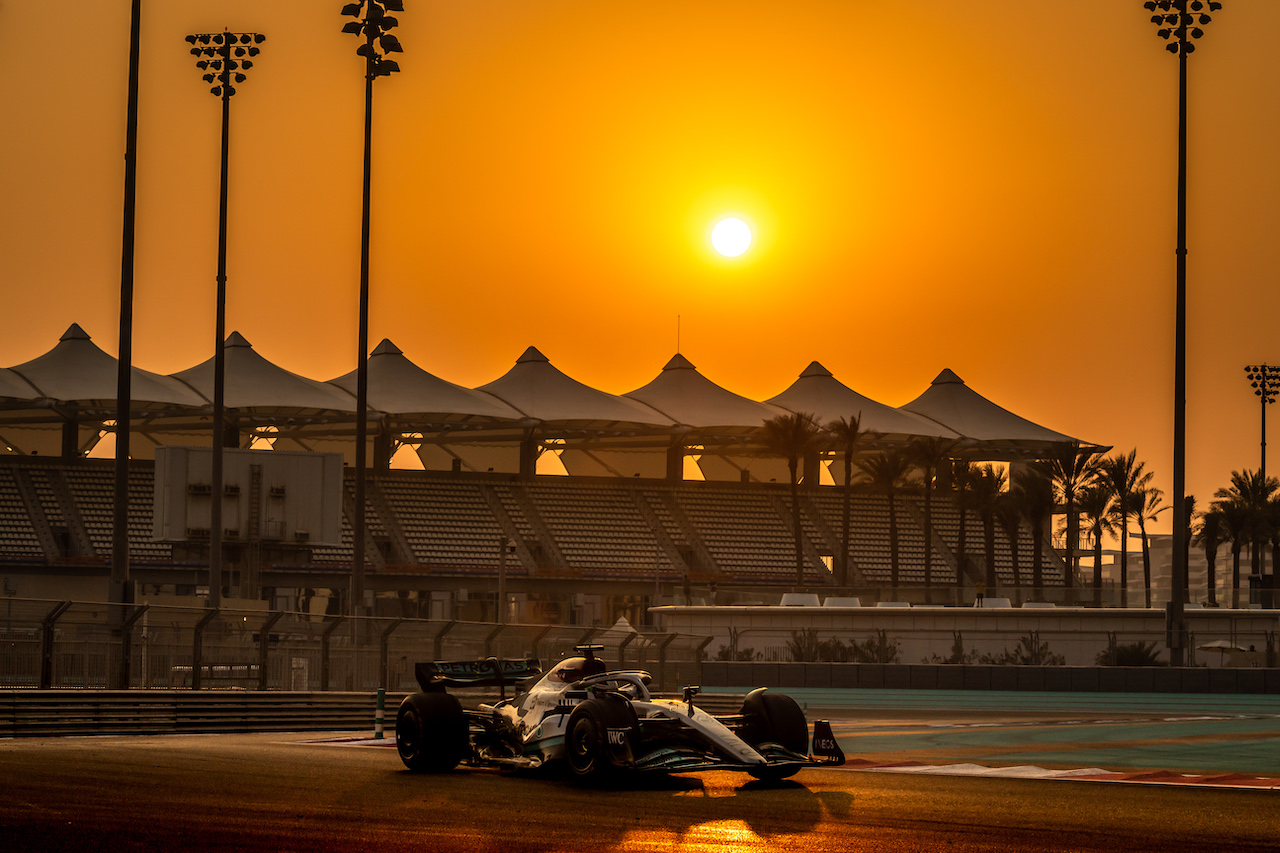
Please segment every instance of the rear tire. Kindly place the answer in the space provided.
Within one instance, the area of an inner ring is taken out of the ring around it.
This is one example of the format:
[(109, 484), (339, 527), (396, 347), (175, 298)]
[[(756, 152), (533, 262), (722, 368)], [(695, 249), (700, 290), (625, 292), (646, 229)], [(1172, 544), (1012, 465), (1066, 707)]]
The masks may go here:
[(444, 772), (452, 769), (470, 753), (468, 725), (460, 704), (456, 698), (446, 693), (414, 693), (404, 699), (397, 714), (396, 727), (397, 748), (402, 761), (408, 769), (414, 772)]
[[(755, 749), (766, 743), (777, 744), (792, 752), (807, 756), (809, 745), (808, 723), (802, 710), (793, 698), (784, 694), (768, 692), (766, 688), (758, 688), (745, 697), (740, 713), (748, 719), (746, 725), (739, 733), (741, 738)], [(797, 773), (800, 768), (793, 766), (755, 768), (749, 771), (755, 778), (774, 781), (786, 778)]]

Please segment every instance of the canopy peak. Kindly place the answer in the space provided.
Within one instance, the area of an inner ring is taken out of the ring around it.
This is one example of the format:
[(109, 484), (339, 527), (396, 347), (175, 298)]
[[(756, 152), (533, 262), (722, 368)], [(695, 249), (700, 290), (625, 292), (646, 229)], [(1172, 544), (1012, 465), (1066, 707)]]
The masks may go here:
[(801, 378), (817, 376), (822, 377), (830, 377), (834, 375), (816, 360), (811, 362), (809, 366), (800, 374)]
[(550, 360), (534, 346), (530, 346), (526, 350), (516, 361), (517, 364), (535, 362), (550, 363)]
[(61, 337), (59, 341), (78, 340), (90, 340), (90, 336), (84, 331), (80, 325), (76, 323), (72, 323), (67, 329)]
[(396, 355), (400, 355), (404, 353), (392, 342), (388, 338), (384, 338), (373, 351), (371, 355), (383, 355), (387, 354)]
[(948, 368), (941, 371), (936, 378), (932, 381), (931, 385), (950, 384), (956, 384), (965, 385), (964, 381), (956, 374)]
[(663, 367), (663, 371), (681, 369), (696, 369), (694, 365), (686, 358), (678, 353), (671, 358), (667, 364)]

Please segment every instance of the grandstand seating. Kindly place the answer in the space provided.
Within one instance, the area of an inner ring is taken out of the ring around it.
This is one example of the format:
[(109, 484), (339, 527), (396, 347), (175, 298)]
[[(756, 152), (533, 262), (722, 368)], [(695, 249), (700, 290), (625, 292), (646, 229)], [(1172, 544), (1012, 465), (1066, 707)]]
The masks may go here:
[(0, 558), (11, 560), (43, 558), (44, 553), (28, 510), (22, 496), (13, 470), (0, 466)]
[[(391, 571), (449, 576), (496, 575), (502, 540), (514, 536), (519, 547), (504, 566), (511, 576), (577, 578), (598, 582), (696, 577), (698, 582), (718, 582), (724, 586), (789, 585), (795, 582), (795, 557), (788, 486), (779, 485), (551, 477), (522, 481), (507, 475), (471, 475), (397, 470), (378, 472), (366, 503), (367, 538), (383, 547)], [(111, 554), (114, 479), (112, 462), (102, 460), (26, 460), (0, 462), (0, 559), (37, 566), (72, 558), (106, 560)], [(886, 588), (891, 584), (888, 497), (858, 490), (852, 495), (852, 556), (865, 586)], [(806, 550), (806, 581), (826, 581), (818, 558), (830, 559), (839, 546), (843, 496), (838, 488), (804, 490), (801, 504)], [(154, 464), (137, 461), (129, 479), (130, 559), (153, 567), (176, 566), (172, 545), (151, 541)], [(921, 496), (907, 492), (896, 497), (900, 586), (922, 586), (925, 539)], [(960, 517), (953, 503), (939, 495), (933, 502), (933, 523), (941, 544), (932, 561), (935, 586), (952, 585)], [(289, 566), (292, 571), (345, 569), (352, 561), (352, 482), (350, 472), (341, 546), (311, 546), (308, 557)], [(47, 526), (68, 531), (58, 554), (47, 554), (28, 504), (37, 499)], [(997, 531), (996, 568), (1001, 587), (1013, 585), (1012, 562), (1007, 537)], [(982, 521), (971, 511), (966, 519), (969, 555), (979, 567), (984, 559)], [(1018, 546), (1023, 586), (1031, 582), (1031, 539), (1025, 528)], [(1046, 543), (1045, 585), (1062, 584), (1062, 565)]]

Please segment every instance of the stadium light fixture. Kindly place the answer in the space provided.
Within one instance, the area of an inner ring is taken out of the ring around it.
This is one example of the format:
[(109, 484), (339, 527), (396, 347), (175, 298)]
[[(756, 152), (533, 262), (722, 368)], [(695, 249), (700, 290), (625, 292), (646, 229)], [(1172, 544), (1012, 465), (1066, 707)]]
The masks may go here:
[[(1185, 457), (1186, 453), (1185, 419), (1186, 359), (1186, 270), (1187, 96), (1187, 58), (1195, 49), (1194, 42), (1204, 36), (1203, 27), (1211, 21), (1209, 13), (1222, 9), (1222, 3), (1199, 0), (1147, 0), (1142, 6), (1152, 14), (1150, 21), (1158, 26), (1157, 36), (1168, 42), (1165, 48), (1179, 57), (1179, 102), (1175, 338), (1175, 377), (1173, 431), (1173, 518), (1186, 519)], [(1186, 632), (1184, 606), (1187, 582), (1186, 525), (1175, 521), (1173, 525), (1171, 587), (1167, 618), (1171, 666), (1182, 666), (1185, 659)]]
[(353, 527), (353, 559), (349, 613), (355, 616), (364, 602), (365, 561), (365, 498), (367, 471), (368, 326), (371, 181), (371, 156), (373, 81), (400, 71), (398, 63), (387, 58), (387, 54), (404, 52), (398, 40), (391, 32), (400, 22), (387, 12), (403, 12), (403, 0), (361, 0), (343, 5), (341, 15), (357, 19), (345, 23), (341, 32), (362, 37), (363, 41), (355, 52), (365, 60), (365, 101), (359, 306), (355, 462), (355, 515)]
[(188, 34), (186, 41), (192, 45), (190, 53), (197, 58), (196, 67), (203, 72), (202, 79), (211, 85), (210, 92), (220, 98), (222, 110), (218, 258), (215, 333), (214, 382), (211, 484), (209, 583), (208, 607), (215, 608), (221, 605), (222, 558), (223, 448), (225, 444), (225, 323), (229, 138), (230, 99), (236, 92), (234, 85), (246, 81), (245, 71), (253, 67), (252, 58), (260, 52), (258, 46), (266, 37), (257, 33), (233, 33), (225, 31), (221, 33)]

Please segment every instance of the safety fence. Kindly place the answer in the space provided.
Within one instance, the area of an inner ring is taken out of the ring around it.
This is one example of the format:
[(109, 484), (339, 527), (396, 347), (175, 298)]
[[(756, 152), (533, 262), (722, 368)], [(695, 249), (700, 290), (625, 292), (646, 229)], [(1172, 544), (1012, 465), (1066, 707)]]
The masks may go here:
[(0, 606), (0, 688), (120, 688), (173, 689), (230, 688), (298, 692), (414, 690), (414, 664), (431, 660), (474, 660), (489, 657), (539, 659), (546, 666), (572, 653), (576, 645), (602, 644), (602, 656), (614, 666), (649, 670), (656, 689), (674, 689), (681, 681), (696, 681), (699, 661), (711, 638), (609, 627), (477, 623), (377, 617), (317, 615), (238, 606), (211, 608), (142, 603), (130, 605), (8, 598)]

